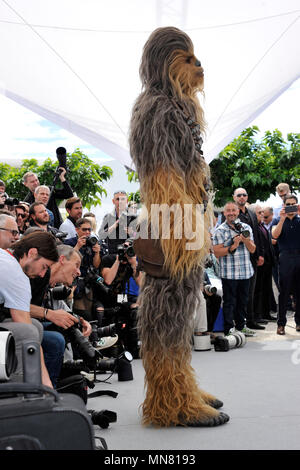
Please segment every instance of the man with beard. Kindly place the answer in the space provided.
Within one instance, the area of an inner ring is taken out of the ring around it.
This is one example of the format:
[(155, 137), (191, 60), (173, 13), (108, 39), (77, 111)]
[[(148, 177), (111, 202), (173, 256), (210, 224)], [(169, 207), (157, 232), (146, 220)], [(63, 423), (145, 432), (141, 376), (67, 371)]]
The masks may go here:
[(53, 212), (48, 209), (47, 205), (49, 201), (50, 194), (50, 190), (48, 186), (42, 185), (37, 187), (36, 186), (34, 193), (35, 202), (43, 203), (45, 206), (50, 218), (50, 225), (53, 226), (54, 224), (54, 216)]
[(66, 201), (65, 207), (68, 214), (68, 216), (64, 222), (60, 225), (59, 230), (63, 232), (67, 233), (66, 240), (71, 238), (76, 237), (76, 222), (82, 217), (82, 213), (83, 209), (81, 200), (77, 197), (72, 197)]
[(242, 231), (249, 231), (249, 236), (245, 236), (237, 231), (234, 223), (239, 222), (239, 209), (236, 203), (232, 202), (228, 202), (224, 208), (225, 222), (220, 225), (216, 230), (213, 237), (214, 252), (215, 256), (219, 258), (220, 268), (220, 276), (222, 281), (223, 299), (224, 331), (225, 335), (230, 333), (234, 326), (238, 330), (242, 331), (246, 336), (255, 336), (255, 332), (251, 331), (245, 324), (246, 311), (249, 292), (250, 281), (253, 275), (253, 268), (250, 258), (250, 254), (254, 253), (256, 247), (253, 241), (252, 229), (249, 225), (242, 223)]
[[(39, 322), (31, 320), (30, 313), (31, 288), (29, 278), (43, 277), (49, 268), (58, 258), (56, 247), (56, 243), (54, 237), (50, 234), (39, 231), (22, 237), (19, 241), (12, 243), (17, 237), (18, 232), (16, 222), (13, 217), (5, 215), (0, 215), (0, 230), (12, 237), (9, 241), (0, 239), (0, 261), (2, 269), (0, 271), (0, 317), (1, 325), (12, 332), (14, 336), (16, 344), (16, 353), (18, 361), (18, 366), (15, 372), (16, 380), (22, 380), (22, 346), (24, 341), (30, 340), (41, 344), (43, 333), (43, 329)], [(52, 388), (52, 385), (44, 360), (43, 352), (41, 347), (41, 367), (42, 383)]]
[(37, 227), (43, 229), (41, 230), (47, 231), (55, 235), (59, 230), (54, 227), (50, 225), (50, 217), (46, 207), (43, 203), (38, 202), (34, 202), (36, 203), (31, 204), (29, 211), (30, 218), (30, 222), (31, 226)]
[[(65, 177), (66, 175), (66, 169), (61, 166), (60, 171), (59, 178), (63, 188), (56, 188), (51, 192), (47, 206), (49, 210), (51, 210), (54, 216), (54, 226), (58, 229), (62, 222), (62, 218), (58, 207), (55, 199), (65, 199), (73, 197), (73, 192), (68, 182)], [(38, 177), (35, 173), (31, 172), (26, 172), (23, 177), (23, 184), (30, 190), (23, 201), (31, 203), (32, 204), (35, 200), (34, 194), (35, 190), (40, 184)]]

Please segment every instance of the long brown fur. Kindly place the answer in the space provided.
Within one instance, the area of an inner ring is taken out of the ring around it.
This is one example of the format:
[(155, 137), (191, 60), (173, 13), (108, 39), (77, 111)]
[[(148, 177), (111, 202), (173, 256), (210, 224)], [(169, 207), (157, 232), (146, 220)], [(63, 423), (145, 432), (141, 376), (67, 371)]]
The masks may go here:
[[(159, 229), (161, 246), (165, 259), (165, 265), (171, 276), (181, 280), (193, 270), (202, 266), (209, 249), (210, 243), (210, 236), (207, 228), (211, 214), (211, 207), (208, 208), (202, 218), (201, 227), (196, 226), (196, 204), (202, 204), (205, 191), (202, 183), (195, 174), (187, 181), (173, 170), (167, 172), (159, 168), (156, 172), (143, 179), (141, 188), (148, 214), (151, 214), (151, 205), (155, 204), (161, 205), (168, 201), (168, 208), (177, 203), (181, 207), (182, 221), (180, 228), (183, 236), (179, 239), (175, 239), (174, 232), (179, 229), (174, 224), (174, 218), (171, 217), (170, 230), (170, 238), (163, 238), (162, 233), (164, 228), (161, 223)], [(186, 250), (187, 243), (195, 243), (196, 237), (188, 239), (184, 236), (184, 229), (187, 222), (184, 218), (184, 206), (190, 204), (192, 208), (192, 230), (194, 234), (197, 231), (201, 248), (196, 250)], [(149, 217), (149, 226), (151, 222), (151, 217)]]
[(197, 420), (204, 416), (217, 416), (218, 412), (205, 403), (204, 396), (207, 400), (207, 395), (201, 393), (197, 385), (196, 380), (195, 373), (190, 364), (191, 357), (189, 351), (182, 351), (175, 348), (170, 350), (170, 354), (161, 356), (161, 351), (149, 351), (143, 356), (143, 361), (146, 372), (145, 381), (147, 385), (147, 393), (146, 398), (142, 406), (143, 414), (143, 424), (147, 425), (152, 424), (158, 426), (168, 426), (182, 424)]
[[(193, 208), (190, 224), (193, 232), (196, 228), (196, 207), (208, 199), (207, 188), (210, 177), (209, 168), (198, 149), (187, 118), (199, 123), (203, 135), (205, 131), (204, 114), (196, 94), (203, 91), (203, 68), (196, 61), (192, 41), (184, 32), (172, 27), (155, 29), (145, 44), (140, 69), (140, 73), (143, 89), (133, 108), (130, 131), (130, 150), (141, 184), (141, 196), (148, 213), (149, 228), (152, 222), (150, 209), (155, 205), (167, 204), (169, 208), (174, 204), (179, 205), (183, 215), (185, 205), (191, 204)], [(168, 279), (157, 279), (146, 273), (139, 297), (138, 330), (141, 341), (141, 355), (145, 371), (145, 382), (146, 396), (142, 407), (144, 424), (153, 424), (158, 426), (183, 425), (199, 420), (205, 422), (219, 413), (207, 404), (213, 401), (214, 397), (200, 390), (196, 381), (195, 373), (191, 366), (191, 340), (193, 329), (193, 317), (199, 301), (198, 294), (202, 276), (203, 262), (208, 252), (210, 237), (208, 229), (211, 212), (210, 202), (201, 223), (202, 242), (195, 250), (187, 250), (187, 244), (196, 241), (185, 236), (182, 225), (182, 238), (178, 238), (178, 223), (183, 224), (187, 221), (179, 221), (171, 215), (170, 238), (163, 238), (164, 226), (157, 227), (166, 270), (170, 274)], [(163, 220), (163, 214), (158, 220)]]

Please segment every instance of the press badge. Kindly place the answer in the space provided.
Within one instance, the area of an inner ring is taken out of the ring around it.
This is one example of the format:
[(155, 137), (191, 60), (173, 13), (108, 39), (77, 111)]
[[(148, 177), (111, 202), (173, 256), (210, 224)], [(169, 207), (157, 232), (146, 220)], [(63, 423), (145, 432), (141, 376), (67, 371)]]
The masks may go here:
[(127, 296), (127, 294), (118, 294), (117, 297), (117, 303), (123, 303), (128, 301)]

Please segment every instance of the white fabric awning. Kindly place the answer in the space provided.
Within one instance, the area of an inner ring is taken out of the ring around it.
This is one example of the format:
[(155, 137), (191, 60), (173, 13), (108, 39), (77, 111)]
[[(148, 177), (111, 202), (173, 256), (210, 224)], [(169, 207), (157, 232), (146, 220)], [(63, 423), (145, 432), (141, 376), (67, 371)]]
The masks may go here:
[(208, 132), (204, 147), (206, 161), (211, 161), (217, 154), (300, 76), (300, 0), (226, 0), (164, 0), (113, 0), (109, 2), (100, 0), (0, 0), (0, 89), (5, 95), (88, 142), (125, 165), (132, 167), (128, 146), (128, 127), (132, 106), (141, 89), (138, 71), (143, 46), (149, 35), (156, 27), (173, 25), (185, 30), (193, 39), (196, 54), (205, 68), (205, 99), (203, 103), (208, 123)]

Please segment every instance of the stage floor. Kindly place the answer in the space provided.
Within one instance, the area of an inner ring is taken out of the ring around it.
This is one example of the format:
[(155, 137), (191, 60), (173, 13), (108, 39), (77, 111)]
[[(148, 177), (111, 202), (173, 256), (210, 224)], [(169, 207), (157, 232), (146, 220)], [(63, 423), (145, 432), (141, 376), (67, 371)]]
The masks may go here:
[[(226, 352), (206, 351), (193, 351), (192, 364), (197, 374), (200, 387), (213, 394), (224, 402), (222, 410), (230, 416), (230, 420), (227, 424), (212, 428), (164, 428), (142, 427), (138, 407), (143, 402), (144, 388), (144, 371), (140, 360), (133, 360), (132, 365), (134, 380), (121, 383), (115, 373), (107, 383), (97, 383), (95, 388), (89, 392), (100, 390), (112, 390), (118, 393), (117, 398), (106, 396), (88, 399), (87, 409), (106, 410), (117, 412), (117, 421), (104, 430), (95, 425), (95, 435), (105, 438), (109, 450), (277, 450), (300, 450), (300, 333), (296, 333), (293, 317), (289, 316), (285, 336), (276, 335), (277, 323), (269, 323), (264, 331), (257, 331), (257, 336), (249, 339), (243, 348), (230, 350)], [(98, 375), (98, 379), (104, 379), (109, 375)]]

